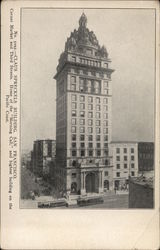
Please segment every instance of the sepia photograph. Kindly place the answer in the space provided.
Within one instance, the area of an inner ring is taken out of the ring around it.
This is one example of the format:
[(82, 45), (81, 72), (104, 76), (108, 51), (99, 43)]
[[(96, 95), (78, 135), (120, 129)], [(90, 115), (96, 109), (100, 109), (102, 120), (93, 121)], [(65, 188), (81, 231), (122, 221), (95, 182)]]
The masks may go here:
[(159, 1), (110, 1), (106, 0), (102, 1), (87, 0), (83, 1), (58, 1), (54, 0), (42, 1), (17, 1), (2, 1), (2, 60), (1, 79), (2, 83), (1, 94), (1, 237), (1, 249), (69, 249), (138, 250), (158, 250), (160, 245), (159, 232), (159, 173), (160, 140), (159, 127), (159, 94)]
[(20, 127), (21, 142), (20, 151), (21, 162), (20, 171), (20, 198), (19, 205), (21, 209), (143, 209), (154, 209), (155, 147), (155, 66), (156, 59), (155, 48), (156, 22), (154, 9), (84, 8), (22, 8), (21, 12), (20, 49), (21, 65), (20, 69), (21, 75), (21, 91), (20, 96), (21, 100)]

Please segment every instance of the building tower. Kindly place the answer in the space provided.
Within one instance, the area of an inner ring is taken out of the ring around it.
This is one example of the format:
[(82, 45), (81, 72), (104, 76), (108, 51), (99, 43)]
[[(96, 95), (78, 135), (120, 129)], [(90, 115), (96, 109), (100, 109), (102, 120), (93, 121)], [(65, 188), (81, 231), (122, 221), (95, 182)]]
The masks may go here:
[(57, 92), (56, 107), (56, 173), (55, 171), (56, 185), (59, 190), (64, 190), (70, 193), (74, 194), (99, 193), (104, 191), (104, 188), (110, 189), (112, 185), (112, 168), (109, 153), (109, 144), (111, 140), (111, 106), (112, 96), (111, 75), (114, 70), (109, 68), (110, 61), (106, 48), (103, 46), (101, 47), (93, 31), (89, 31), (87, 27), (87, 16), (83, 13), (79, 20), (79, 28), (71, 33), (65, 44), (65, 50), (60, 56), (59, 63), (57, 67), (57, 72), (55, 76)]

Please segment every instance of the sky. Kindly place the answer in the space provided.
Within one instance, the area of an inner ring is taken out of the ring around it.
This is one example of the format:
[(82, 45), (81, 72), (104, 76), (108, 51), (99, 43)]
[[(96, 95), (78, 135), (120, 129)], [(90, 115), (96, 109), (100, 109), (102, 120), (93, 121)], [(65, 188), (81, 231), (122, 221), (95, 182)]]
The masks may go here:
[(71, 32), (79, 26), (78, 22), (83, 10), (87, 17), (87, 26), (89, 30), (93, 30), (100, 44), (106, 46), (109, 56), (112, 62), (110, 67), (116, 71), (112, 75), (112, 86), (113, 90), (112, 103), (112, 140), (139, 141), (154, 141), (154, 111), (155, 75), (155, 21), (154, 10), (141, 9), (55, 9), (23, 9), (22, 14), (21, 39), (21, 132), (22, 150), (31, 150), (33, 146), (33, 141), (37, 139), (56, 139), (56, 82), (53, 78), (56, 73), (56, 68), (60, 54), (64, 51), (65, 43)]

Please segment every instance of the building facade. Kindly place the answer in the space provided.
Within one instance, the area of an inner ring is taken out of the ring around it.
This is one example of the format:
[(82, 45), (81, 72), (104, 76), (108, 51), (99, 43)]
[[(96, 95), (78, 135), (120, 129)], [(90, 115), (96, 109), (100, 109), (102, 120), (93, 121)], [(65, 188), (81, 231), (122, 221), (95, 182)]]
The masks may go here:
[(33, 149), (31, 153), (31, 157), (32, 167), (34, 173), (40, 176), (50, 173), (51, 163), (54, 162), (56, 153), (56, 142), (57, 141), (48, 139), (46, 140), (38, 140), (34, 141)]
[(142, 172), (147, 171), (153, 170), (153, 163), (154, 153), (153, 155), (154, 149), (154, 144), (149, 142), (130, 142), (120, 141), (118, 142), (112, 142), (110, 145), (113, 158), (113, 178), (114, 188), (119, 189), (123, 187), (127, 184), (128, 184), (129, 177), (135, 177), (139, 176)]
[(101, 47), (94, 33), (87, 28), (87, 18), (83, 12), (79, 20), (79, 28), (71, 33), (65, 44), (65, 50), (60, 56), (59, 63), (57, 67), (57, 72), (55, 76), (57, 92), (56, 115), (56, 185), (58, 189), (65, 190), (69, 193), (82, 194), (95, 192), (99, 193), (104, 191), (104, 188), (108, 189), (112, 188), (112, 165), (111, 158), (108, 146), (111, 140), (111, 120), (112, 92), (111, 75), (113, 71), (109, 66), (111, 61), (108, 57), (107, 49), (103, 46)]
[(139, 172), (143, 172), (141, 173), (148, 171), (153, 171), (154, 169), (154, 143), (152, 142), (139, 142), (138, 145), (138, 160)]

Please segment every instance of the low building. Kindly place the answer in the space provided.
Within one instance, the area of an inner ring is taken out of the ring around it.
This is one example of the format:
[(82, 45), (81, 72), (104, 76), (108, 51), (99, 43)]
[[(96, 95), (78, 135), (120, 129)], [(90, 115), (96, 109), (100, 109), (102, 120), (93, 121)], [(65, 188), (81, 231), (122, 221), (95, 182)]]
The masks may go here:
[(34, 173), (40, 176), (47, 174), (49, 174), (51, 170), (50, 169), (53, 164), (50, 164), (55, 161), (56, 149), (56, 142), (55, 140), (47, 139), (45, 140), (38, 140), (34, 141), (33, 150), (31, 154), (33, 170)]
[(151, 176), (150, 177), (142, 175), (141, 175), (140, 177), (134, 178), (130, 178), (129, 181), (129, 208), (153, 208), (154, 206), (154, 197), (153, 178), (155, 177)]
[(117, 189), (123, 189), (128, 188), (128, 184), (129, 176), (132, 177), (136, 177), (144, 171), (148, 171), (153, 170), (154, 158), (154, 144), (150, 142), (146, 142), (120, 141), (115, 141), (110, 144), (110, 145), (113, 158), (113, 178), (114, 188)]

